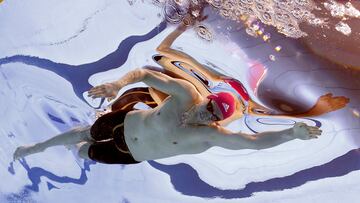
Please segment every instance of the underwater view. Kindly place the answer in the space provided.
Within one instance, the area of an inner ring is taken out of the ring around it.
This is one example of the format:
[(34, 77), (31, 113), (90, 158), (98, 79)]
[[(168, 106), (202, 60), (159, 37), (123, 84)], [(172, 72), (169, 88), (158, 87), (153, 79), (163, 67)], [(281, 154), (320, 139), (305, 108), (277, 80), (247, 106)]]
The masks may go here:
[(358, 202), (360, 186), (360, 1), (356, 0), (90, 0), (65, 1), (45, 0), (0, 0), (0, 127), (0, 203), (30, 202), (43, 203), (54, 202), (163, 203), (242, 202), (251, 203), (274, 202)]

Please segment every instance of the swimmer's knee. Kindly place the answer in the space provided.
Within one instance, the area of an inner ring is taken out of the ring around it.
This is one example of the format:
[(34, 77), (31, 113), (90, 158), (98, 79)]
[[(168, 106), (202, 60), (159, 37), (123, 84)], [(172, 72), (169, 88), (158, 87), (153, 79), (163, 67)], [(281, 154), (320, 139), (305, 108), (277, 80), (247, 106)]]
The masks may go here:
[(79, 147), (78, 154), (80, 158), (85, 159), (92, 159), (90, 158), (91, 156), (91, 151), (88, 150), (91, 150), (90, 145), (91, 147), (91, 143), (86, 143), (84, 144), (83, 144)]
[(82, 140), (88, 142), (92, 143), (93, 141), (94, 143), (94, 138), (92, 136), (91, 131), (91, 127), (87, 128), (83, 129), (84, 130), (80, 132)]
[(89, 125), (85, 126), (78, 126), (71, 129), (70, 132), (79, 133), (85, 132), (88, 131), (90, 132), (91, 126)]

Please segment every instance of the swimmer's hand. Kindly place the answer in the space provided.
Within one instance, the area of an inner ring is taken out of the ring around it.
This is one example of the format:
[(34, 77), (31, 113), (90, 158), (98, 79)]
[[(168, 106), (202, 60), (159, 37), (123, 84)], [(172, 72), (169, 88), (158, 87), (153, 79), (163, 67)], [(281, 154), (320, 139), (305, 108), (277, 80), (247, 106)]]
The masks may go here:
[(316, 138), (317, 138), (321, 135), (322, 131), (317, 127), (305, 125), (307, 124), (300, 122), (298, 123), (296, 123), (292, 129), (293, 131), (294, 136), (300, 139), (305, 140)]
[(114, 83), (107, 83), (91, 88), (88, 92), (88, 96), (94, 98), (107, 98), (108, 100), (109, 101), (113, 99), (117, 96), (117, 94), (121, 87), (118, 85)]

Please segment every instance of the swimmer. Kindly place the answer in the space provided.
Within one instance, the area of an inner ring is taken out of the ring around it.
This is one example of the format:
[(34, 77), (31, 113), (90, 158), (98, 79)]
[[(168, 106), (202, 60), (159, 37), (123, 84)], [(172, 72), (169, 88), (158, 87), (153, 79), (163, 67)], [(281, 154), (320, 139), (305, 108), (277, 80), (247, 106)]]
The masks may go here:
[(101, 163), (112, 164), (134, 164), (144, 161), (165, 158), (185, 154), (194, 154), (201, 153), (212, 147), (217, 146), (232, 150), (251, 149), (259, 150), (273, 147), (295, 139), (308, 140), (319, 137), (322, 131), (317, 127), (308, 126), (303, 123), (297, 123), (293, 127), (281, 131), (265, 132), (254, 134), (249, 134), (241, 132), (232, 132), (221, 126), (218, 122), (230, 117), (235, 113), (235, 99), (233, 95), (227, 92), (220, 92), (204, 96), (188, 81), (171, 77), (160, 72), (142, 68), (138, 68), (126, 74), (118, 80), (95, 87), (89, 90), (89, 96), (93, 98), (111, 98), (117, 95), (118, 91), (128, 85), (138, 82), (143, 82), (147, 85), (169, 95), (161, 104), (152, 109), (142, 110), (119, 110), (106, 114), (95, 121), (92, 126), (80, 127), (47, 140), (33, 145), (19, 147), (15, 150), (13, 158), (16, 160), (35, 153), (41, 152), (52, 146), (67, 145), (73, 144), (79, 146), (79, 156), (85, 159), (90, 159)]

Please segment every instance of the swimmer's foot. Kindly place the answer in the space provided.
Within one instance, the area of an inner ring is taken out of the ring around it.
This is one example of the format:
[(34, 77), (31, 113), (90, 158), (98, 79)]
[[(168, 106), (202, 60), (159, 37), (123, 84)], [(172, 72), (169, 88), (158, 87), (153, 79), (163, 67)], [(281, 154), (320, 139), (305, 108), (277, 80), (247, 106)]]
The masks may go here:
[(36, 153), (38, 153), (44, 151), (40, 146), (35, 144), (36, 145), (21, 146), (16, 149), (13, 155), (13, 159), (16, 160), (23, 158), (26, 156)]

